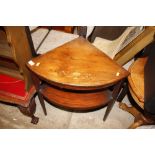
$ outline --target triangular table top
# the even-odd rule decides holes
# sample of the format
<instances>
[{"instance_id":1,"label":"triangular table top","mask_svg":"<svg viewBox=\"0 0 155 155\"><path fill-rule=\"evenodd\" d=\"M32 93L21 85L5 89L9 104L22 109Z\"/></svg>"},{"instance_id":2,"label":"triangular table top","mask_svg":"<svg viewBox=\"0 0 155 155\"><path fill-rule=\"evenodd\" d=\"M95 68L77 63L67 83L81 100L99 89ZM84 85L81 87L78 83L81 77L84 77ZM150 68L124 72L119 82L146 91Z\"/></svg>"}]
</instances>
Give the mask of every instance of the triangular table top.
<instances>
[{"instance_id":1,"label":"triangular table top","mask_svg":"<svg viewBox=\"0 0 155 155\"><path fill-rule=\"evenodd\" d=\"M51 83L57 85L64 85L67 87L79 87L83 88L104 87L115 83L124 78L128 76L129 73L110 58L82 37L73 40L59 47L35 58L28 62L28 66L30 70L37 74L39 76Z\"/></svg>"}]
</instances>

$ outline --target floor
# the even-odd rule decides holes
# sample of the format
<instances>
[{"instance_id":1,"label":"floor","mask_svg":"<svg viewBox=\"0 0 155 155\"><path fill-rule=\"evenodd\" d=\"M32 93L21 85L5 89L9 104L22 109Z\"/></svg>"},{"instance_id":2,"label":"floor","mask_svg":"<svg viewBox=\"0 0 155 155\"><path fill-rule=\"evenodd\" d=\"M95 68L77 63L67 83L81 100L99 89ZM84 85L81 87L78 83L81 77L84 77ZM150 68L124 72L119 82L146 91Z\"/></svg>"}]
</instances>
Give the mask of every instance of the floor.
<instances>
[{"instance_id":1,"label":"floor","mask_svg":"<svg viewBox=\"0 0 155 155\"><path fill-rule=\"evenodd\" d=\"M11 128L24 129L33 128L58 129L121 129L128 128L128 127L133 121L133 116L126 112L118 108L118 103L115 104L109 116L105 122L103 122L103 118L106 108L106 107L102 108L102 109L91 112L83 113L76 113L70 112L57 108L50 104L50 103L46 102L47 114L48 112L47 116L44 115L38 99L38 97L36 97L37 107L35 116L39 117L39 121L37 125L32 124L30 123L31 119L29 117L25 116L22 114L20 112L16 107L8 105L2 104L0 104L0 128ZM124 102L130 104L127 97L125 97Z\"/></svg>"},{"instance_id":2,"label":"floor","mask_svg":"<svg viewBox=\"0 0 155 155\"><path fill-rule=\"evenodd\" d=\"M75 113L66 111L55 107L51 104L47 102L46 103L47 112L47 116L44 115L39 102L38 98L36 97L35 99L37 104L36 115L39 119L39 123L36 125L34 125L30 123L31 119L28 117L23 115L16 107L8 105L2 104L0 104L0 128L15 128L19 129L26 128L39 128L60 129L92 129L121 129L128 128L128 126L132 123L134 119L132 115L118 108L118 103L115 104L109 116L105 122L103 122L103 118L106 108L106 107L102 108L102 109L91 112L83 113ZM64 33L57 33L56 35L55 31L54 31L50 33L54 42L56 42L59 38L59 41L58 45L60 45L65 41L69 41L79 36L76 35L73 37L69 34L66 40ZM41 52L41 54L45 51L55 47L52 47L58 44L51 44L50 41L51 41L49 36L45 41L46 42L46 46L42 45L39 49L39 52ZM124 102L130 105L130 103L127 97L125 97ZM127 64L129 65L125 66L127 69L130 64Z\"/></svg>"}]
</instances>

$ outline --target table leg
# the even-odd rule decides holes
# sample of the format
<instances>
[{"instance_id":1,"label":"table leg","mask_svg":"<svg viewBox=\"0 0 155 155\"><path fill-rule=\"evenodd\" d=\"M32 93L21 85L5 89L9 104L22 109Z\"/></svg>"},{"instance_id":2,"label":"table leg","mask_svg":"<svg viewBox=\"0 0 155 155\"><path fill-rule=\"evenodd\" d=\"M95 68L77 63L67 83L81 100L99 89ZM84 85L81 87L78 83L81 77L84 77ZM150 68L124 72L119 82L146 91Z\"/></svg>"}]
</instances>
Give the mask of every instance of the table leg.
<instances>
[{"instance_id":1,"label":"table leg","mask_svg":"<svg viewBox=\"0 0 155 155\"><path fill-rule=\"evenodd\" d=\"M128 93L128 87L127 82L124 82L123 85L122 91L120 93L117 100L118 102L122 102L122 101L127 93Z\"/></svg>"},{"instance_id":2,"label":"table leg","mask_svg":"<svg viewBox=\"0 0 155 155\"><path fill-rule=\"evenodd\" d=\"M120 91L124 80L119 81L121 82L117 82L119 83L115 85L117 86L115 86L112 94L113 99L108 103L108 106L105 113L103 120L104 122L106 120L113 106L119 95L119 93Z\"/></svg>"},{"instance_id":3,"label":"table leg","mask_svg":"<svg viewBox=\"0 0 155 155\"><path fill-rule=\"evenodd\" d=\"M39 79L35 74L31 72L32 77L34 85L36 89L39 100L43 110L44 114L47 115L47 113L45 105L44 99L41 93L40 92L40 83L41 83Z\"/></svg>"}]
</instances>

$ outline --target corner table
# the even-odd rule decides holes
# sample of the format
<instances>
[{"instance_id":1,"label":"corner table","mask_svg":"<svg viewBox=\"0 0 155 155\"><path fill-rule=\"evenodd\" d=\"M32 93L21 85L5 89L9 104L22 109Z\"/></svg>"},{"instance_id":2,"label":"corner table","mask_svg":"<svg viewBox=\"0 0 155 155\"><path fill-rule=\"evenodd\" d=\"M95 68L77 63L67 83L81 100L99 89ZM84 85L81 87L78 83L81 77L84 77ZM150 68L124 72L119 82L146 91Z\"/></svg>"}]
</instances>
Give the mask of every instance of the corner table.
<instances>
[{"instance_id":1,"label":"corner table","mask_svg":"<svg viewBox=\"0 0 155 155\"><path fill-rule=\"evenodd\" d=\"M46 114L46 111L44 102L44 98L53 104L66 109L71 110L83 111L92 110L108 105L104 118L105 121L107 117L115 101L116 101L122 86L123 81L130 73L120 66L105 54L98 49L86 40L85 38L79 37L59 47L44 54L38 56L29 61L27 65L31 72L32 76L41 104L44 109L44 113ZM113 91L108 88L113 85Z\"/></svg>"}]
</instances>

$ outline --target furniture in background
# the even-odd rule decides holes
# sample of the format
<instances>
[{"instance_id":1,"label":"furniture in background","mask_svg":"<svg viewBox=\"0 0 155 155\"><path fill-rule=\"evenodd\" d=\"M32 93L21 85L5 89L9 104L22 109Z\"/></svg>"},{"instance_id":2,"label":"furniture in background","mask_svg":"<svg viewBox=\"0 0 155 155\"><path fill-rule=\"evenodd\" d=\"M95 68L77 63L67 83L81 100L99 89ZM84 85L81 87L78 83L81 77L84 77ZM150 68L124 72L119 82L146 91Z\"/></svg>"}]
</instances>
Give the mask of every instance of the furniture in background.
<instances>
[{"instance_id":1,"label":"furniture in background","mask_svg":"<svg viewBox=\"0 0 155 155\"><path fill-rule=\"evenodd\" d=\"M106 55L102 52L89 43L88 41L81 37L78 38L73 40L48 52L37 57L33 58L28 62L28 66L31 72L37 92L39 96L40 102L44 102L44 98L56 105L70 110L84 111L91 110L95 110L96 108L100 108L108 104L109 105L105 114L104 119L106 119L115 101L116 101L124 79L130 74ZM114 86L113 91L110 91L109 86Z\"/></svg>"},{"instance_id":2,"label":"furniture in background","mask_svg":"<svg viewBox=\"0 0 155 155\"><path fill-rule=\"evenodd\" d=\"M118 52L119 52L133 40L141 33L142 33L144 29L142 28L144 27L136 26L134 27L127 27L120 36L113 40L104 39L99 37L96 37L93 43L93 45L100 49L102 51L106 51L106 54L113 59L114 59L114 58ZM117 29L116 32L119 32Z\"/></svg>"},{"instance_id":3,"label":"furniture in background","mask_svg":"<svg viewBox=\"0 0 155 155\"><path fill-rule=\"evenodd\" d=\"M32 84L32 80L29 72L26 66L25 65L32 57L32 55L35 55L35 52L32 47L33 47L32 43L30 39L32 39L27 35L29 35L28 28L26 27L22 27L14 26L16 27L11 26L7 26L5 27L1 27L1 33L3 33L3 37L0 40L0 73L2 74L6 74L13 77L24 80L25 82L25 86L27 91L31 88Z\"/></svg>"},{"instance_id":4,"label":"furniture in background","mask_svg":"<svg viewBox=\"0 0 155 155\"><path fill-rule=\"evenodd\" d=\"M128 128L136 128L143 125L151 125L155 124L155 108L154 103L155 89L152 81L155 79L154 62L155 56L154 52L155 48L155 44L153 43L149 45L148 45L145 49L142 57L138 58L130 67L129 70L130 74L128 78L128 88L126 86L123 90L121 96L122 94L122 98L120 98L120 108L132 114L135 118L134 123ZM124 103L122 103L122 100L124 96L127 92L128 89L135 102L130 102L133 103L131 107L129 107Z\"/></svg>"},{"instance_id":5,"label":"furniture in background","mask_svg":"<svg viewBox=\"0 0 155 155\"><path fill-rule=\"evenodd\" d=\"M45 28L41 28L37 26L29 26L30 31L32 40L34 47L34 48L37 54L37 51L44 41L48 35L50 30L51 29Z\"/></svg>"},{"instance_id":6,"label":"furniture in background","mask_svg":"<svg viewBox=\"0 0 155 155\"><path fill-rule=\"evenodd\" d=\"M144 110L144 67L146 63L147 59L147 57L144 58L138 58L130 68L129 71L131 74L128 79L129 85L129 90L131 95L136 103L137 103L138 107L136 109L135 106L128 107L125 103L120 102L119 106L121 109L126 111L132 114L135 118L134 123L128 128L136 128L142 125L146 125L148 121L149 124L149 122L143 114L145 112L141 110ZM123 88L126 89L128 88Z\"/></svg>"},{"instance_id":7,"label":"furniture in background","mask_svg":"<svg viewBox=\"0 0 155 155\"><path fill-rule=\"evenodd\" d=\"M111 27L101 26L100 27L96 26L93 31L88 38L88 40L92 42L92 44L98 48L106 54L113 59L119 64L123 66L133 58L142 50L154 40L155 28L155 27L148 26L150 27L141 27L137 26L133 27L121 27L115 26ZM87 32L87 27L82 27L79 32L82 36L86 36Z\"/></svg>"},{"instance_id":8,"label":"furniture in background","mask_svg":"<svg viewBox=\"0 0 155 155\"><path fill-rule=\"evenodd\" d=\"M31 117L32 121L31 122L35 124L38 122L38 118L34 116L36 105L34 98L36 91L32 81L30 73L27 67L26 68L26 63L34 56L36 55L32 42L30 34L28 27L12 26L7 26L5 27L0 27L0 59L0 101L2 102L9 103L12 105L17 105L21 112L26 115Z\"/></svg>"},{"instance_id":9,"label":"furniture in background","mask_svg":"<svg viewBox=\"0 0 155 155\"><path fill-rule=\"evenodd\" d=\"M155 27L151 26L147 27L145 27L142 33L141 33L133 40L126 46L118 52L114 58L114 59L118 64L123 65L133 58L148 45L154 41L155 31Z\"/></svg>"},{"instance_id":10,"label":"furniture in background","mask_svg":"<svg viewBox=\"0 0 155 155\"><path fill-rule=\"evenodd\" d=\"M31 121L32 123L37 124L39 119L39 118L34 116L34 114L36 110L36 105L35 101L34 96L36 92L35 88L33 85L27 92L25 89L25 81L20 79L15 78L11 76L3 74L0 74L0 102L3 103L10 105L14 105L19 108L20 111L25 115L31 117L32 120Z\"/></svg>"},{"instance_id":11,"label":"furniture in background","mask_svg":"<svg viewBox=\"0 0 155 155\"><path fill-rule=\"evenodd\" d=\"M96 37L101 38L103 38L107 40L111 40L112 41L116 39L120 36L121 36L122 33L126 30L127 26L95 26L92 32L88 37L88 40L92 43L95 41ZM87 27L87 34L89 30L89 27Z\"/></svg>"},{"instance_id":12,"label":"furniture in background","mask_svg":"<svg viewBox=\"0 0 155 155\"><path fill-rule=\"evenodd\" d=\"M61 45L74 39L78 37L80 35L74 34L73 35L73 31L75 27L76 26L60 26L56 27L52 26L29 26L29 27L31 31L31 35L35 50L37 54L42 54Z\"/></svg>"},{"instance_id":13,"label":"furniture in background","mask_svg":"<svg viewBox=\"0 0 155 155\"><path fill-rule=\"evenodd\" d=\"M73 33L74 31L75 26L51 26L51 29L54 30L62 31L68 33Z\"/></svg>"},{"instance_id":14,"label":"furniture in background","mask_svg":"<svg viewBox=\"0 0 155 155\"><path fill-rule=\"evenodd\" d=\"M54 47L64 43L78 37L78 35L71 34L52 30L47 28L32 26L34 27L23 27L19 26L13 27L6 26L4 27L0 27L0 77L1 75L0 84L0 102L10 103L11 105L15 105L19 108L22 113L31 117L32 119L32 123L38 123L38 118L34 116L36 105L34 98L36 91L34 88L28 69L25 65L32 57L38 55L41 50L44 51L44 48L49 48L46 43L51 42L51 38L55 40L60 40L56 45L54 42ZM45 104L41 104L46 116ZM54 32L54 34L57 38L52 37ZM66 37L64 38L63 34L66 34ZM43 44L45 40L45 44L41 45ZM39 53L38 51L39 48Z\"/></svg>"},{"instance_id":15,"label":"furniture in background","mask_svg":"<svg viewBox=\"0 0 155 155\"><path fill-rule=\"evenodd\" d=\"M62 31L68 33L73 33L74 31L75 26L28 26L30 27L30 31L33 32L37 30L35 29L46 28L44 29L55 30Z\"/></svg>"}]
</instances>

